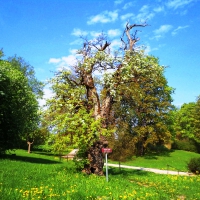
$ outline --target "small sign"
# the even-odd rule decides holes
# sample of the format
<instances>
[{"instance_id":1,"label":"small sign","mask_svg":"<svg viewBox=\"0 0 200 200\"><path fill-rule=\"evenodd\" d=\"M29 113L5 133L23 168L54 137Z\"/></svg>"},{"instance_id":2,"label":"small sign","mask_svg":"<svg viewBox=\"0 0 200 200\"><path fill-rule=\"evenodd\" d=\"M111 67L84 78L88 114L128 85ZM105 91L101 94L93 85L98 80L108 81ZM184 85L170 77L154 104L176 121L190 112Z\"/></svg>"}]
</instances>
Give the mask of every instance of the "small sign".
<instances>
[{"instance_id":1,"label":"small sign","mask_svg":"<svg viewBox=\"0 0 200 200\"><path fill-rule=\"evenodd\" d=\"M112 151L112 149L110 148L102 148L102 153L111 153Z\"/></svg>"}]
</instances>

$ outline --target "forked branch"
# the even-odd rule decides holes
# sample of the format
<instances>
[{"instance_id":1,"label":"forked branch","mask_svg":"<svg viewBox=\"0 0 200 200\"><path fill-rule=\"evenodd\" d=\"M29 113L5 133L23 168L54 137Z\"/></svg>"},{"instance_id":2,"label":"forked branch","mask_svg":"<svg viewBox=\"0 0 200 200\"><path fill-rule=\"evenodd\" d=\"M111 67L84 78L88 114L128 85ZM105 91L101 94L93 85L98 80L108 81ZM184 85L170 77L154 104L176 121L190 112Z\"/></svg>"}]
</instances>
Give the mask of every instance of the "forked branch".
<instances>
[{"instance_id":1,"label":"forked branch","mask_svg":"<svg viewBox=\"0 0 200 200\"><path fill-rule=\"evenodd\" d=\"M135 45L135 43L139 41L139 39L140 38L136 37L138 30L136 30L134 34L132 34L130 33L131 29L135 28L136 27L144 27L148 25L146 22L146 21L142 24L135 24L129 25L129 22L127 22L126 27L123 34L124 37L125 32L128 40L128 44L128 45L125 43L123 39L121 37L121 42L122 40L124 47L125 45L125 49L127 49L127 46L129 45L129 49L129 50L133 50Z\"/></svg>"}]
</instances>

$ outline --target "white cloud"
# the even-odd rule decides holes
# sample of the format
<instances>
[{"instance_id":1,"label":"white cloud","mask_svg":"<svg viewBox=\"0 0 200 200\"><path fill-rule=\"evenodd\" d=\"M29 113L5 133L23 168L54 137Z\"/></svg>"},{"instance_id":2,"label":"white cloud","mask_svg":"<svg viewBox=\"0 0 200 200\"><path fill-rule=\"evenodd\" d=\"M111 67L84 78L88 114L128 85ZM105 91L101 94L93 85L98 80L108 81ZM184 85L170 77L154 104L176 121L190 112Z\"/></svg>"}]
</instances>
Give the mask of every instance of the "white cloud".
<instances>
[{"instance_id":1,"label":"white cloud","mask_svg":"<svg viewBox=\"0 0 200 200\"><path fill-rule=\"evenodd\" d=\"M64 65L71 66L76 64L76 57L73 55L68 55L70 56L62 57L62 64Z\"/></svg>"},{"instance_id":2,"label":"white cloud","mask_svg":"<svg viewBox=\"0 0 200 200\"><path fill-rule=\"evenodd\" d=\"M102 34L102 32L92 31L90 33L91 36L96 38Z\"/></svg>"},{"instance_id":3,"label":"white cloud","mask_svg":"<svg viewBox=\"0 0 200 200\"><path fill-rule=\"evenodd\" d=\"M149 8L149 6L147 5L143 5L141 9L140 8L140 12L148 12Z\"/></svg>"},{"instance_id":4,"label":"white cloud","mask_svg":"<svg viewBox=\"0 0 200 200\"><path fill-rule=\"evenodd\" d=\"M112 52L119 49L122 45L122 42L120 40L116 39L114 40L112 40L111 43L110 47L111 51Z\"/></svg>"},{"instance_id":5,"label":"white cloud","mask_svg":"<svg viewBox=\"0 0 200 200\"><path fill-rule=\"evenodd\" d=\"M155 13L149 11L149 6L147 5L146 5L142 6L142 7L139 11L139 13L136 17L137 21L140 21L141 23L141 20L144 21L152 19L155 15Z\"/></svg>"},{"instance_id":6,"label":"white cloud","mask_svg":"<svg viewBox=\"0 0 200 200\"><path fill-rule=\"evenodd\" d=\"M133 2L129 2L127 3L123 6L123 9L125 10L133 6Z\"/></svg>"},{"instance_id":7,"label":"white cloud","mask_svg":"<svg viewBox=\"0 0 200 200\"><path fill-rule=\"evenodd\" d=\"M79 49L71 49L69 50L71 54L76 54L78 50Z\"/></svg>"},{"instance_id":8,"label":"white cloud","mask_svg":"<svg viewBox=\"0 0 200 200\"><path fill-rule=\"evenodd\" d=\"M148 45L147 45L144 50L146 52L144 53L148 55L152 50L150 46Z\"/></svg>"},{"instance_id":9,"label":"white cloud","mask_svg":"<svg viewBox=\"0 0 200 200\"><path fill-rule=\"evenodd\" d=\"M38 100L40 107L42 107L46 104L46 100L52 98L54 95L52 91L53 90L51 90L48 88L44 88L43 90L44 94L43 98Z\"/></svg>"},{"instance_id":10,"label":"white cloud","mask_svg":"<svg viewBox=\"0 0 200 200\"><path fill-rule=\"evenodd\" d=\"M118 29L110 29L109 31L108 29L107 35L110 37L115 37L120 35L121 33L122 32Z\"/></svg>"},{"instance_id":11,"label":"white cloud","mask_svg":"<svg viewBox=\"0 0 200 200\"><path fill-rule=\"evenodd\" d=\"M82 31L82 30L78 28L74 28L72 34L72 35L79 36L85 36L89 33L86 31Z\"/></svg>"},{"instance_id":12,"label":"white cloud","mask_svg":"<svg viewBox=\"0 0 200 200\"><path fill-rule=\"evenodd\" d=\"M92 25L90 24L101 23L107 23L116 21L118 17L118 12L116 9L115 11L111 12L113 11L105 11L100 14L99 14L95 16L90 17L90 18L87 22L87 24Z\"/></svg>"},{"instance_id":13,"label":"white cloud","mask_svg":"<svg viewBox=\"0 0 200 200\"><path fill-rule=\"evenodd\" d=\"M153 31L155 35L152 39L156 39L157 40L163 37L164 35L165 34L171 30L173 26L171 25L161 25L159 28Z\"/></svg>"},{"instance_id":14,"label":"white cloud","mask_svg":"<svg viewBox=\"0 0 200 200\"><path fill-rule=\"evenodd\" d=\"M189 12L186 10L182 11L180 13L181 17L182 16L187 14Z\"/></svg>"},{"instance_id":15,"label":"white cloud","mask_svg":"<svg viewBox=\"0 0 200 200\"><path fill-rule=\"evenodd\" d=\"M49 63L56 64L60 62L62 60L59 58L50 58L49 61Z\"/></svg>"},{"instance_id":16,"label":"white cloud","mask_svg":"<svg viewBox=\"0 0 200 200\"><path fill-rule=\"evenodd\" d=\"M154 10L155 13L156 11L156 13L164 11L164 7L162 6L158 6L160 7L156 7L152 10Z\"/></svg>"},{"instance_id":17,"label":"white cloud","mask_svg":"<svg viewBox=\"0 0 200 200\"><path fill-rule=\"evenodd\" d=\"M50 58L49 61L50 64L55 64L58 71L59 70L66 69L70 69L70 66L72 66L76 64L77 62L77 60L75 56L74 55L70 55L68 56L64 56L60 58ZM54 62L55 61L57 62Z\"/></svg>"},{"instance_id":18,"label":"white cloud","mask_svg":"<svg viewBox=\"0 0 200 200\"><path fill-rule=\"evenodd\" d=\"M176 35L178 31L179 33L180 30L190 27L187 25L185 26L178 26L178 28L174 29L172 33L172 35Z\"/></svg>"},{"instance_id":19,"label":"white cloud","mask_svg":"<svg viewBox=\"0 0 200 200\"><path fill-rule=\"evenodd\" d=\"M161 25L160 28L159 28L155 30L154 29L154 33L157 35L160 35L166 33L170 30L172 29L172 25Z\"/></svg>"},{"instance_id":20,"label":"white cloud","mask_svg":"<svg viewBox=\"0 0 200 200\"><path fill-rule=\"evenodd\" d=\"M144 51L147 56L150 52L155 51L156 51L160 48L157 47L155 48L151 48L151 46L149 45L145 45L144 47Z\"/></svg>"},{"instance_id":21,"label":"white cloud","mask_svg":"<svg viewBox=\"0 0 200 200\"><path fill-rule=\"evenodd\" d=\"M166 5L169 9L170 8L176 9L180 7L183 7L187 5L193 1L194 0L171 0L167 2Z\"/></svg>"},{"instance_id":22,"label":"white cloud","mask_svg":"<svg viewBox=\"0 0 200 200\"><path fill-rule=\"evenodd\" d=\"M122 0L117 0L113 2L117 5L122 3L124 1Z\"/></svg>"},{"instance_id":23,"label":"white cloud","mask_svg":"<svg viewBox=\"0 0 200 200\"><path fill-rule=\"evenodd\" d=\"M83 41L80 37L80 39L77 39L71 42L70 45L79 45L83 43Z\"/></svg>"},{"instance_id":24,"label":"white cloud","mask_svg":"<svg viewBox=\"0 0 200 200\"><path fill-rule=\"evenodd\" d=\"M120 20L125 20L134 16L134 14L132 13L128 13L124 15L123 14L120 18L122 19Z\"/></svg>"}]
</instances>

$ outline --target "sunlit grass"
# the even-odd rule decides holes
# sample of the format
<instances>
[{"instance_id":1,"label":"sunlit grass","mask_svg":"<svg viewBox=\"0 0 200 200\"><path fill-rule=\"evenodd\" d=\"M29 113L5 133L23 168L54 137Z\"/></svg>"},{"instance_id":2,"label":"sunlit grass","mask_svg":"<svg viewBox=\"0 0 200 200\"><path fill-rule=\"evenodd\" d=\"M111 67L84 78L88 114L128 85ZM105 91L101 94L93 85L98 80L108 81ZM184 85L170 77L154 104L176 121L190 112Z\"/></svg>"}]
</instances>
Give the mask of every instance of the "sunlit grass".
<instances>
[{"instance_id":1,"label":"sunlit grass","mask_svg":"<svg viewBox=\"0 0 200 200\"><path fill-rule=\"evenodd\" d=\"M10 156L6 158L0 159L0 199L4 200L39 199L77 200L94 199L126 199L130 200L135 199L150 199L154 200L159 199L200 199L200 193L199 189L200 183L200 176L181 176L161 175L150 173L144 171L128 170L120 170L117 168L109 168L109 182L106 182L106 178L93 175L88 176L75 171L73 162L64 160L60 162L58 157L33 153L28 155L25 151L19 150L16 152L16 156Z\"/></svg>"},{"instance_id":2,"label":"sunlit grass","mask_svg":"<svg viewBox=\"0 0 200 200\"><path fill-rule=\"evenodd\" d=\"M133 157L133 159L126 162L121 162L121 164L126 165L142 167L154 168L161 169L168 169L178 171L188 171L187 167L187 163L189 162L191 158L198 157L200 157L200 154L197 153L184 151L180 150L175 150L177 151L166 152L160 155L159 156L154 154L152 155L148 155L141 157ZM110 160L110 163L117 163L119 162L115 162Z\"/></svg>"}]
</instances>

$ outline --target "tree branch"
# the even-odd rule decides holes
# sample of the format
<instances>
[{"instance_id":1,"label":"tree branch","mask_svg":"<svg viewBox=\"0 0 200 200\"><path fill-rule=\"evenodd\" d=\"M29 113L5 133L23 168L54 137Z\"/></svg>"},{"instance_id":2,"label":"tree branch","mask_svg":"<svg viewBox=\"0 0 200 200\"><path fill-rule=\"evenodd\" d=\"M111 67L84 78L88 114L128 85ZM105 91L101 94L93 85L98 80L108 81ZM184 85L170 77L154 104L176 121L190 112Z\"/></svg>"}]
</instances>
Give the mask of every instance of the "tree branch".
<instances>
[{"instance_id":1,"label":"tree branch","mask_svg":"<svg viewBox=\"0 0 200 200\"><path fill-rule=\"evenodd\" d=\"M131 35L130 31L132 31L130 30L136 27L144 27L148 25L146 22L146 21L142 24L135 24L129 25L129 22L127 22L126 27L125 29L122 38L126 32L127 39L128 37L129 50L133 50L134 48L135 43L139 41L139 38L136 38L136 33L137 35L138 30L136 30L134 35ZM127 49L127 45L128 46L121 37L121 42L122 40L123 44L125 44L125 48Z\"/></svg>"}]
</instances>

